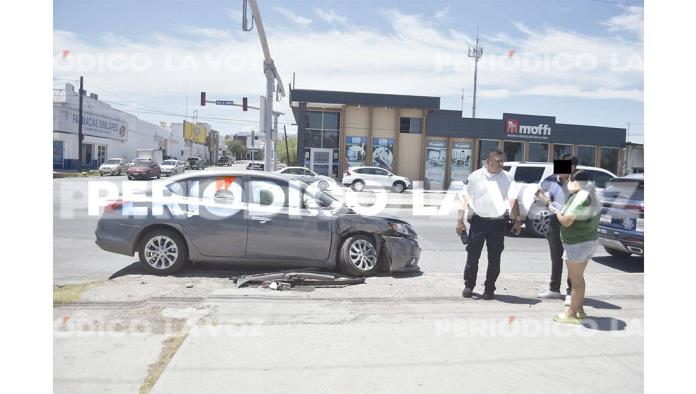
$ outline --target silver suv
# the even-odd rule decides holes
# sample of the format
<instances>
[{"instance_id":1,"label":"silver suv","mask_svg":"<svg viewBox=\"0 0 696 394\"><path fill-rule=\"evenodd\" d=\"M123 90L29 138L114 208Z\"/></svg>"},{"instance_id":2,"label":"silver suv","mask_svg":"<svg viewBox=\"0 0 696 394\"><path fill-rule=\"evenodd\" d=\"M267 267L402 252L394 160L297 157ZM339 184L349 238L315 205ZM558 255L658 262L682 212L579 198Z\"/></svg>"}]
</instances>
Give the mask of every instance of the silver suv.
<instances>
[{"instance_id":1,"label":"silver suv","mask_svg":"<svg viewBox=\"0 0 696 394\"><path fill-rule=\"evenodd\" d=\"M549 224L549 217L550 213L547 207L543 204L536 202L535 194L541 181L547 177L553 174L553 163L545 162L505 162L504 166L504 170L510 172L516 182L522 186L519 192L520 211L521 217L526 217L525 228L529 233L540 237L544 237L547 231ZM606 186L607 182L611 179L616 178L616 175L611 172L601 168L578 165L576 169L581 169L589 173L595 185L598 195Z\"/></svg>"}]
</instances>

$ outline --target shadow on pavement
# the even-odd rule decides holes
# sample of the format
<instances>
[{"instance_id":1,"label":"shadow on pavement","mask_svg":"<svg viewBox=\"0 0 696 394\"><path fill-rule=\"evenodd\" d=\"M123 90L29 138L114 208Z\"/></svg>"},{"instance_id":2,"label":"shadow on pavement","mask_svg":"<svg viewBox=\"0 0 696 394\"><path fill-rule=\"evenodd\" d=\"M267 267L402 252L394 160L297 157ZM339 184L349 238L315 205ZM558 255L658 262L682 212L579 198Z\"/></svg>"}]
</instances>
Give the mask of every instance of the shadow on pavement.
<instances>
[{"instance_id":1,"label":"shadow on pavement","mask_svg":"<svg viewBox=\"0 0 696 394\"><path fill-rule=\"evenodd\" d=\"M623 320L607 317L593 317L589 316L580 323L586 328L601 331L621 331L625 329L627 325Z\"/></svg>"},{"instance_id":2,"label":"shadow on pavement","mask_svg":"<svg viewBox=\"0 0 696 394\"><path fill-rule=\"evenodd\" d=\"M240 276L266 273L287 272L295 272L310 271L319 273L324 272L339 273L337 269L330 270L313 267L287 266L272 265L270 266L250 265L226 263L212 263L201 262L194 264L189 264L182 268L177 274L167 275L178 278L231 278ZM140 261L136 261L114 273L108 278L109 280L128 275L154 275L144 269ZM402 279L418 277L424 274L420 271L413 272L391 273L386 272L375 275L378 277L390 277Z\"/></svg>"},{"instance_id":3,"label":"shadow on pavement","mask_svg":"<svg viewBox=\"0 0 696 394\"><path fill-rule=\"evenodd\" d=\"M591 258L593 261L611 268L630 273L644 273L644 258L641 256L634 256L626 257L612 256L599 256Z\"/></svg>"},{"instance_id":4,"label":"shadow on pavement","mask_svg":"<svg viewBox=\"0 0 696 394\"><path fill-rule=\"evenodd\" d=\"M599 300L591 298L585 298L582 305L592 307L598 309L610 309L614 310L623 309L619 306L614 304Z\"/></svg>"},{"instance_id":5,"label":"shadow on pavement","mask_svg":"<svg viewBox=\"0 0 696 394\"><path fill-rule=\"evenodd\" d=\"M541 300L536 298L530 298L522 297L511 295L504 295L496 294L493 299L500 302L511 304L528 305L535 305L541 302ZM478 298L482 297L475 293L474 292L474 297Z\"/></svg>"}]
</instances>

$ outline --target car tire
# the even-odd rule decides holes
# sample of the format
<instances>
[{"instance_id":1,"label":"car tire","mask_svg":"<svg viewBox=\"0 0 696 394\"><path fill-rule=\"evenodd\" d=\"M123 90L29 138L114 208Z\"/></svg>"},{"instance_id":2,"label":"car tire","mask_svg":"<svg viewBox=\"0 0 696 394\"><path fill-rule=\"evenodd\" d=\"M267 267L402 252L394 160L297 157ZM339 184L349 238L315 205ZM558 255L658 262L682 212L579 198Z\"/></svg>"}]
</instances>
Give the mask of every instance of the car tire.
<instances>
[{"instance_id":1,"label":"car tire","mask_svg":"<svg viewBox=\"0 0 696 394\"><path fill-rule=\"evenodd\" d=\"M619 257L627 257L631 256L631 253L630 252L626 252L615 249L612 249L605 246L604 248L606 252L612 256Z\"/></svg>"},{"instance_id":2,"label":"car tire","mask_svg":"<svg viewBox=\"0 0 696 394\"><path fill-rule=\"evenodd\" d=\"M404 183L402 182L395 182L392 187L392 190L397 193L402 193L405 191L406 187Z\"/></svg>"},{"instance_id":3,"label":"car tire","mask_svg":"<svg viewBox=\"0 0 696 394\"><path fill-rule=\"evenodd\" d=\"M133 177L129 175L127 176L128 180L133 180Z\"/></svg>"},{"instance_id":4,"label":"car tire","mask_svg":"<svg viewBox=\"0 0 696 394\"><path fill-rule=\"evenodd\" d=\"M179 233L170 229L156 229L145 234L141 239L138 251L140 261L147 272L157 275L169 275L178 272L185 264L188 259L188 252L186 243ZM169 256L162 254L169 252Z\"/></svg>"},{"instance_id":5,"label":"car tire","mask_svg":"<svg viewBox=\"0 0 696 394\"><path fill-rule=\"evenodd\" d=\"M319 181L318 186L319 190L323 191L327 189L329 186L328 182L323 180L321 181Z\"/></svg>"},{"instance_id":6,"label":"car tire","mask_svg":"<svg viewBox=\"0 0 696 394\"><path fill-rule=\"evenodd\" d=\"M351 184L351 188L353 191L360 192L364 190L364 182L361 180L356 180Z\"/></svg>"},{"instance_id":7,"label":"car tire","mask_svg":"<svg viewBox=\"0 0 696 394\"><path fill-rule=\"evenodd\" d=\"M550 224L550 211L543 209L535 213L534 217L528 218L525 223L525 227L528 233L535 236L544 238Z\"/></svg>"},{"instance_id":8,"label":"car tire","mask_svg":"<svg viewBox=\"0 0 696 394\"><path fill-rule=\"evenodd\" d=\"M117 177L118 176L122 175L122 173L120 169L119 169L117 173Z\"/></svg>"},{"instance_id":9,"label":"car tire","mask_svg":"<svg viewBox=\"0 0 696 394\"><path fill-rule=\"evenodd\" d=\"M339 266L341 272L350 276L358 277L362 277L374 275L379 269L379 258L374 238L362 234L351 236L345 239L340 249Z\"/></svg>"}]
</instances>

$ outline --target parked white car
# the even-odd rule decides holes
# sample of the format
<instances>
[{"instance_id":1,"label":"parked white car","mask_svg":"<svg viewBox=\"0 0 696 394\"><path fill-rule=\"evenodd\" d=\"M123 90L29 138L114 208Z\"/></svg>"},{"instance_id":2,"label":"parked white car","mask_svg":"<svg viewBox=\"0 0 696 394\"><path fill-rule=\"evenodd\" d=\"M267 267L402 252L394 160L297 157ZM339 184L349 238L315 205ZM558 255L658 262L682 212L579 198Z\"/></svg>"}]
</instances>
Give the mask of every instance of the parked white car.
<instances>
[{"instance_id":1,"label":"parked white car","mask_svg":"<svg viewBox=\"0 0 696 394\"><path fill-rule=\"evenodd\" d=\"M406 177L396 175L382 168L378 167L358 166L360 167L351 167L346 170L343 175L342 182L343 186L350 186L355 191L362 191L366 187L376 187L391 188L394 192L401 193L412 187L412 182Z\"/></svg>"},{"instance_id":2,"label":"parked white car","mask_svg":"<svg viewBox=\"0 0 696 394\"><path fill-rule=\"evenodd\" d=\"M184 161L172 159L168 159L163 161L160 167L161 168L161 172L163 176L170 176L179 174L184 173L186 168L186 164Z\"/></svg>"},{"instance_id":3,"label":"parked white car","mask_svg":"<svg viewBox=\"0 0 696 394\"><path fill-rule=\"evenodd\" d=\"M125 174L129 166L128 161L124 158L108 158L99 168L100 176L109 175L118 175Z\"/></svg>"},{"instance_id":4,"label":"parked white car","mask_svg":"<svg viewBox=\"0 0 696 394\"><path fill-rule=\"evenodd\" d=\"M277 171L276 172L289 178L299 180L307 184L316 184L320 190L327 190L335 181L331 177L320 175L305 167L286 167Z\"/></svg>"},{"instance_id":5,"label":"parked white car","mask_svg":"<svg viewBox=\"0 0 696 394\"><path fill-rule=\"evenodd\" d=\"M521 216L526 217L525 228L531 234L542 237L545 235L549 225L549 217L550 213L547 207L543 204L537 203L535 195L541 181L553 174L553 163L545 162L505 162L503 169L511 173L516 183L521 186L519 191L518 198ZM601 168L579 165L578 164L577 169L581 169L590 174L592 180L595 184L596 190L599 196L609 180L617 177L611 172Z\"/></svg>"}]
</instances>

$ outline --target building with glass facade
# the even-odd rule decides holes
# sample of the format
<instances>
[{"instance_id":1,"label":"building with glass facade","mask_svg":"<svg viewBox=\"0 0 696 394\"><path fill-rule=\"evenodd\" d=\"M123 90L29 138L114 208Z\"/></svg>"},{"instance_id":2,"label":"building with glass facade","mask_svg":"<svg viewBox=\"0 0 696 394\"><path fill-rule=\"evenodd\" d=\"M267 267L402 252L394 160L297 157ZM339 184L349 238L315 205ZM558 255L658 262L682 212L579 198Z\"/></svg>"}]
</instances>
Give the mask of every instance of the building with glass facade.
<instances>
[{"instance_id":1,"label":"building with glass facade","mask_svg":"<svg viewBox=\"0 0 696 394\"><path fill-rule=\"evenodd\" d=\"M375 165L423 183L425 189L445 189L454 181L464 180L470 173L483 165L487 152L496 149L503 150L506 161L531 161L548 162L570 153L577 155L581 164L600 167L621 176L621 162L626 139L626 129L557 123L554 116L503 113L501 119L466 118L458 111L440 109L440 97L291 89L290 102L298 128L298 163L319 173L339 179L343 171L350 166Z\"/></svg>"}]
</instances>

